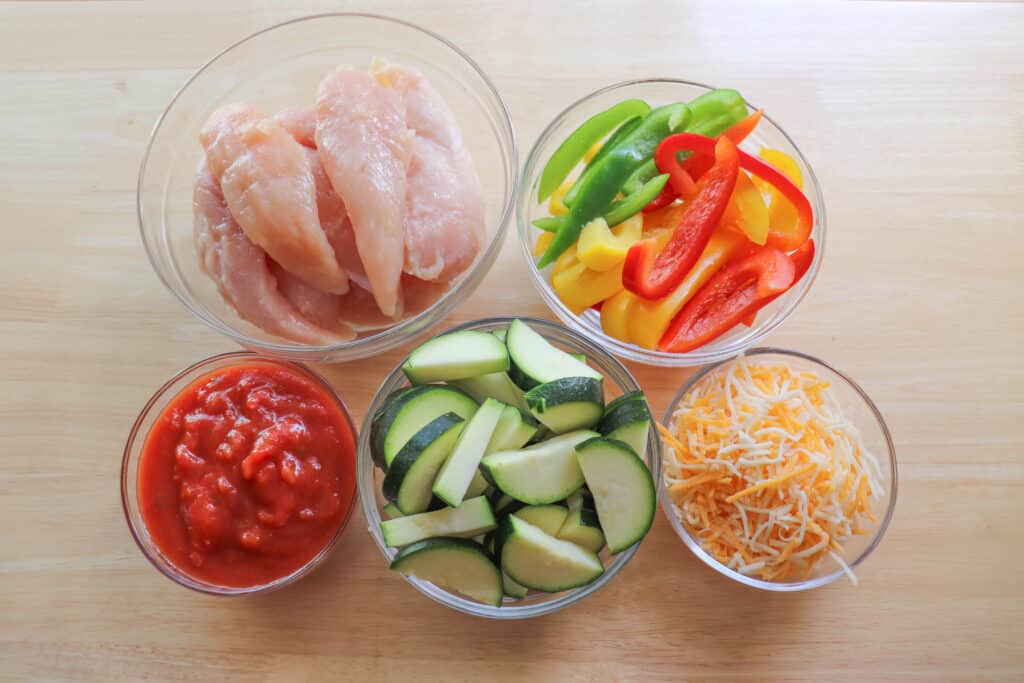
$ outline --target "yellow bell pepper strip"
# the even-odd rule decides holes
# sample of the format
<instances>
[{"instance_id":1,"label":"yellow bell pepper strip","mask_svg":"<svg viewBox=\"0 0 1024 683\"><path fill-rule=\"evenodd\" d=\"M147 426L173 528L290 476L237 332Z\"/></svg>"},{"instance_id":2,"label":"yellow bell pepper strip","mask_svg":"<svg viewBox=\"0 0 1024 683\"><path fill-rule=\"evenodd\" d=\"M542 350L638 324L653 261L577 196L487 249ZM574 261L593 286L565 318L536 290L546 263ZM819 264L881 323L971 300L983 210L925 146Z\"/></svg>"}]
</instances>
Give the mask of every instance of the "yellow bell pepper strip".
<instances>
[{"instance_id":1,"label":"yellow bell pepper strip","mask_svg":"<svg viewBox=\"0 0 1024 683\"><path fill-rule=\"evenodd\" d=\"M552 267L551 274L552 277L574 266L579 264L576 251L576 245L574 244L564 252L560 256L556 261Z\"/></svg>"},{"instance_id":2,"label":"yellow bell pepper strip","mask_svg":"<svg viewBox=\"0 0 1024 683\"><path fill-rule=\"evenodd\" d=\"M554 190L551 195L548 206L549 212L554 216L563 216L568 214L569 210L563 200L566 194L572 186L572 182L565 182Z\"/></svg>"},{"instance_id":3,"label":"yellow bell pepper strip","mask_svg":"<svg viewBox=\"0 0 1024 683\"><path fill-rule=\"evenodd\" d=\"M624 342L629 343L633 341L630 329L630 310L635 301L639 299L635 294L623 289L602 303L600 314L601 327L605 334Z\"/></svg>"},{"instance_id":4,"label":"yellow bell pepper strip","mask_svg":"<svg viewBox=\"0 0 1024 683\"><path fill-rule=\"evenodd\" d=\"M648 300L638 297L629 310L628 325L632 342L647 349L657 349L659 342L673 319L699 288L727 263L742 255L750 248L750 242L742 233L724 224L716 229L700 256L683 281L665 297L655 300Z\"/></svg>"},{"instance_id":5,"label":"yellow bell pepper strip","mask_svg":"<svg viewBox=\"0 0 1024 683\"><path fill-rule=\"evenodd\" d=\"M547 232L543 232L538 235L533 251L533 256L540 256L547 248L554 237L553 233Z\"/></svg>"},{"instance_id":6,"label":"yellow bell pepper strip","mask_svg":"<svg viewBox=\"0 0 1024 683\"><path fill-rule=\"evenodd\" d=\"M637 214L621 224L613 232L603 218L598 218L584 226L577 244L577 259L592 270L605 271L610 270L623 262L630 247L641 239L643 226L642 218Z\"/></svg>"},{"instance_id":7,"label":"yellow bell pepper strip","mask_svg":"<svg viewBox=\"0 0 1024 683\"><path fill-rule=\"evenodd\" d=\"M755 244L762 246L766 243L770 225L769 218L769 209L765 202L762 194L746 172L740 171L737 176L735 188L727 206L722 219L723 223L735 225Z\"/></svg>"},{"instance_id":8,"label":"yellow bell pepper strip","mask_svg":"<svg viewBox=\"0 0 1024 683\"><path fill-rule=\"evenodd\" d=\"M563 141L552 155L542 171L538 187L538 201L542 202L558 185L562 183L593 145L612 132L627 120L647 115L651 107L641 99L629 99L620 102L588 119L578 127Z\"/></svg>"},{"instance_id":9,"label":"yellow bell pepper strip","mask_svg":"<svg viewBox=\"0 0 1024 683\"><path fill-rule=\"evenodd\" d=\"M780 232L792 232L798 220L798 213L793 203L787 201L775 187L770 184L755 177L754 182L769 199L769 222L774 229ZM759 156L780 171L800 189L803 190L803 180L801 172L795 160L784 152L768 148L764 148L759 151Z\"/></svg>"},{"instance_id":10,"label":"yellow bell pepper strip","mask_svg":"<svg viewBox=\"0 0 1024 683\"><path fill-rule=\"evenodd\" d=\"M592 145L583 156L582 160L585 164L589 164L596 156L600 151L604 143L604 142L599 140Z\"/></svg>"},{"instance_id":11,"label":"yellow bell pepper strip","mask_svg":"<svg viewBox=\"0 0 1024 683\"><path fill-rule=\"evenodd\" d=\"M728 138L721 137L714 143L715 165L704 177L696 194L686 205L686 209L669 242L660 252L655 252L652 240L643 240L632 247L627 256L623 272L623 284L625 288L647 299L658 299L668 294L683 280L706 246L712 233L719 223L735 187L739 164L738 150ZM701 136L684 133L668 137L660 144L656 158L666 149L673 153L690 146L694 141L710 140Z\"/></svg>"},{"instance_id":12,"label":"yellow bell pepper strip","mask_svg":"<svg viewBox=\"0 0 1024 683\"><path fill-rule=\"evenodd\" d=\"M596 271L588 268L582 263L577 263L551 276L552 287L565 305L577 315L581 314L594 305L607 299L622 290L622 265L607 271Z\"/></svg>"}]
</instances>

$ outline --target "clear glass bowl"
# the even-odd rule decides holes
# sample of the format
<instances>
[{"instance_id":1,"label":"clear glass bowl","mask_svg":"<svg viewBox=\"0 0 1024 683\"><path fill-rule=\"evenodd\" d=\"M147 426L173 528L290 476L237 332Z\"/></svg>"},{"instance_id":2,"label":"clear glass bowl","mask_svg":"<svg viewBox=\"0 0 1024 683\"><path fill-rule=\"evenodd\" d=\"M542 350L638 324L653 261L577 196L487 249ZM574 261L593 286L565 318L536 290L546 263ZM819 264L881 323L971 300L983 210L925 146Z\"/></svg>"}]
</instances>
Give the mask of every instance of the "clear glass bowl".
<instances>
[{"instance_id":1,"label":"clear glass bowl","mask_svg":"<svg viewBox=\"0 0 1024 683\"><path fill-rule=\"evenodd\" d=\"M828 380L846 416L860 430L865 447L879 459L885 492L876 509L879 519L870 534L854 536L844 544L844 558L852 570L860 565L877 546L888 528L895 506L898 484L895 450L890 433L882 415L870 398L853 379L819 359L796 351L771 348L759 348L746 352L746 356L768 361L784 362L797 370L813 371ZM745 575L729 568L707 553L687 530L669 495L663 478L658 476L659 495L664 512L676 533L699 559L716 571L742 584L765 590L785 592L801 591L826 585L844 576L845 572L832 561L818 562L808 579L768 581ZM701 369L688 379L673 398L662 419L662 424L671 429L674 415L680 403L690 390L711 373L732 360L727 360ZM670 450L666 447L663 457L668 457Z\"/></svg>"},{"instance_id":2,"label":"clear glass bowl","mask_svg":"<svg viewBox=\"0 0 1024 683\"><path fill-rule=\"evenodd\" d=\"M309 574L331 554L347 525L355 502L355 495L331 540L309 561L291 573L267 583L243 587L224 586L203 581L192 576L169 560L151 538L140 508L137 485L140 459L150 429L169 403L183 390L196 380L215 371L238 365L266 364L280 366L304 375L323 387L327 395L332 397L347 422L351 435L357 434L350 413L344 402L324 378L303 365L261 356L250 352L231 352L204 359L181 371L159 388L142 409L131 430L124 449L121 471L121 499L125 518L132 536L142 553L151 564L165 576L180 585L199 592L216 595L244 595L272 591L288 585Z\"/></svg>"},{"instance_id":3,"label":"clear glass bowl","mask_svg":"<svg viewBox=\"0 0 1024 683\"><path fill-rule=\"evenodd\" d=\"M570 327L600 341L601 345L623 358L649 365L683 367L712 363L734 356L758 343L790 316L810 289L820 267L825 251L825 208L818 182L809 164L789 136L768 116L764 116L757 128L739 147L754 156L764 147L781 150L795 159L804 177L804 191L813 207L814 219L811 236L815 240L816 253L809 271L797 285L759 312L755 326L750 328L740 325L705 346L687 353L669 353L651 350L610 337L602 330L599 313L591 309L579 316L564 305L550 283L550 266L542 270L537 267L532 247L541 231L531 224L533 220L548 215L547 202L537 204L537 188L544 165L564 139L586 119L620 101L631 98L645 99L653 106L679 101L688 101L712 89L710 86L674 79L649 79L624 82L606 87L582 98L561 112L543 132L529 153L521 177L516 216L521 245L533 283L550 309ZM752 110L758 107L748 102Z\"/></svg>"},{"instance_id":4,"label":"clear glass bowl","mask_svg":"<svg viewBox=\"0 0 1024 683\"><path fill-rule=\"evenodd\" d=\"M374 355L407 342L436 325L473 292L495 261L504 238L516 185L518 162L513 130L506 105L488 77L472 59L442 37L404 21L374 15L339 13L300 18L265 29L230 46L197 71L174 97L155 125L139 174L137 204L141 234L149 258L160 280L198 319L247 348L270 355L304 361L344 361ZM197 132L210 113L224 103L248 101L269 112L313 101L319 79L342 62L367 68L374 57L390 61L421 71L445 98L457 118L481 181L489 242L476 261L437 302L419 314L350 342L323 346L303 345L271 335L243 320L223 301L212 280L203 273L193 246L192 184L202 153Z\"/></svg>"},{"instance_id":5,"label":"clear glass bowl","mask_svg":"<svg viewBox=\"0 0 1024 683\"><path fill-rule=\"evenodd\" d=\"M433 600L460 612L495 619L521 619L549 614L574 604L606 585L634 556L642 541L615 555L611 555L606 548L600 554L605 566L605 572L594 582L582 587L554 594L531 592L527 598L520 600L506 598L503 606L495 607L464 598L422 579L400 575L418 590ZM366 413L359 439L357 461L358 492L368 529L389 565L399 550L386 545L381 532L382 510L387 501L380 492L385 473L373 463L370 448L371 425L373 417L382 407L387 396L392 392L409 384L399 363L387 377L374 397ZM628 370L615 358L582 335L559 324L539 319L520 317L524 322L555 345L568 351L586 354L593 366L605 375L605 392L607 402L623 393L639 390L639 386ZM470 330L491 331L506 327L516 318L500 317L468 322L445 331ZM661 444L652 428L649 438L645 462L656 480L660 479Z\"/></svg>"}]
</instances>

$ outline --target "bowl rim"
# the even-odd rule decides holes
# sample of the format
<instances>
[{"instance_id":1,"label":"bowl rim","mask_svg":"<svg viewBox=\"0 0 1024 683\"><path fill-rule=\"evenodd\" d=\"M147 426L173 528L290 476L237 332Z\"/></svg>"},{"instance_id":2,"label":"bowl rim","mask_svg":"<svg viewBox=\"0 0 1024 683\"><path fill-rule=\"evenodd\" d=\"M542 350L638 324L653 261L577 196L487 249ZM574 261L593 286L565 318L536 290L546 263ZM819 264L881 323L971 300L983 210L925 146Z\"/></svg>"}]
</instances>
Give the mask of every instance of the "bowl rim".
<instances>
[{"instance_id":1,"label":"bowl rim","mask_svg":"<svg viewBox=\"0 0 1024 683\"><path fill-rule=\"evenodd\" d=\"M884 513L875 530L871 541L857 557L847 563L851 571L864 562L880 543L888 528L894 514L898 491L898 466L895 447L889 428L881 412L865 390L851 377L820 358L800 351L776 347L758 347L744 352L741 356L759 356L776 355L801 359L828 370L843 379L862 400L876 420L885 441L890 480L888 485L889 501ZM842 567L820 577L794 582L779 582L767 581L742 574L729 568L707 553L688 532L679 517L675 512L664 481L664 477L660 475L658 483L658 494L663 512L675 532L689 549L704 563L719 573L741 584L762 590L778 592L797 592L825 586L847 574ZM661 424L667 429L671 429L673 416L684 396L706 376L726 364L737 360L738 356L703 367L684 382L671 400L662 417Z\"/></svg>"},{"instance_id":2,"label":"bowl rim","mask_svg":"<svg viewBox=\"0 0 1024 683\"><path fill-rule=\"evenodd\" d=\"M570 326L583 325L600 340L601 344L617 355L635 362L664 367L692 367L725 360L757 345L793 315L815 282L826 252L827 218L821 183L809 161L786 130L767 114L762 116L791 147L795 157L807 169L804 191L813 207L815 220L811 233L818 226L818 234L814 234L815 254L809 270L797 285L796 295L779 314L755 326L745 337L714 350L705 350L706 346L684 353L669 353L644 348L607 335L598 325L596 329L583 321L583 316L574 314L554 292L550 282L537 267L530 238L532 228L527 215L532 199L531 177L540 171L540 148L553 134L556 127L569 119L576 109L587 102L615 91L634 86L659 85L694 87L707 91L714 90L714 86L672 77L653 77L621 81L603 87L580 97L559 112L538 136L526 157L521 173L516 208L517 230L521 249L534 285L547 305L557 317ZM758 109L751 101L745 100L749 108ZM809 186L814 188L813 196L806 191Z\"/></svg>"},{"instance_id":3,"label":"bowl rim","mask_svg":"<svg viewBox=\"0 0 1024 683\"><path fill-rule=\"evenodd\" d=\"M286 358L295 358L295 354L305 354L325 358L341 352L353 352L351 356L339 360L354 360L366 355L354 355L357 350L367 348L373 353L384 352L418 337L436 326L458 303L449 304L471 281L475 281L467 294L478 286L495 261L504 243L518 192L519 176L518 141L508 106L491 79L477 62L458 46L436 32L409 21L381 14L366 12L323 12L299 17L276 23L249 34L231 43L199 66L177 90L157 118L150 132L137 174L136 187L136 217L143 246L152 269L166 289L195 317L211 328L254 352ZM154 143L166 118L192 84L223 57L240 46L267 33L296 24L325 19L366 19L387 22L418 32L441 43L466 63L480 78L497 107L500 122L508 134L507 167L510 186L499 217L496 230L488 245L478 256L472 267L457 278L444 294L424 310L391 326L351 341L322 345L314 345L258 339L229 325L203 307L192 303L165 277L158 265L145 231L145 214L142 198L146 173Z\"/></svg>"},{"instance_id":4,"label":"bowl rim","mask_svg":"<svg viewBox=\"0 0 1024 683\"><path fill-rule=\"evenodd\" d=\"M202 359L177 372L159 387L146 402L133 423L124 447L119 478L122 510L131 536L142 555L164 576L176 584L203 594L230 597L275 591L299 580L319 567L333 552L352 518L358 496L358 484L336 531L321 549L305 563L290 573L263 584L239 587L210 584L190 576L187 571L158 553L151 552L141 537L147 526L140 509L136 521L130 510L130 500L137 501L137 480L132 487L128 480L129 466L133 459L134 446L141 435L141 443L136 459L140 459L149 433L141 434L142 424L155 408L163 407L165 396L169 402L190 384L180 387L177 393L169 394L176 384L183 380L194 381L219 370L254 361L284 367L312 380L322 387L339 408L348 426L357 456L358 452L358 435L348 405L324 377L304 364L250 351L233 351L219 354ZM159 549L154 540L153 546Z\"/></svg>"},{"instance_id":5,"label":"bowl rim","mask_svg":"<svg viewBox=\"0 0 1024 683\"><path fill-rule=\"evenodd\" d=\"M562 592L550 599L525 605L510 603L497 607L470 600L422 579L401 575L404 580L429 598L451 609L474 616L500 620L524 619L546 615L573 605L605 586L630 562L647 536L625 550L612 556L602 575L589 584ZM375 489L366 490L363 480L369 480L371 488L376 486L374 479L376 466L373 462L369 447L372 422L375 414L388 394L387 388L404 378L402 371L403 357L384 379L368 405L363 421L357 449L357 484L361 506L368 531L386 562L391 562L389 547L385 545L378 526L382 520ZM619 359L595 342L587 339L583 334L559 322L526 316L495 316L468 321L438 332L435 336L468 329L478 329L498 325L505 325L516 319L523 321L543 335L542 330L556 330L569 336L603 371L606 364L628 381L622 392L642 389L634 376ZM643 459L653 478L661 479L662 445L653 427L648 434L648 452Z\"/></svg>"}]
</instances>

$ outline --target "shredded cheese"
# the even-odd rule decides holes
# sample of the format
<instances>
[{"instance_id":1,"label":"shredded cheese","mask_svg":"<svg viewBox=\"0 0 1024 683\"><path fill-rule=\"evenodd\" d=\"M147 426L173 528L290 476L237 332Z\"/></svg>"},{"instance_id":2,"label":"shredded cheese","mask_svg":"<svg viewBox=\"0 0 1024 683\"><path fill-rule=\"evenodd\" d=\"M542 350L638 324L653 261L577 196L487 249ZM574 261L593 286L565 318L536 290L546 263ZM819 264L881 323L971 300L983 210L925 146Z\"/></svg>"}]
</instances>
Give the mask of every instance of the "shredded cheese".
<instances>
[{"instance_id":1,"label":"shredded cheese","mask_svg":"<svg viewBox=\"0 0 1024 683\"><path fill-rule=\"evenodd\" d=\"M785 363L740 357L704 377L686 394L672 418L671 430L658 425L666 451L663 475L676 512L688 530L712 557L735 571L767 580L807 579L824 556L830 557L856 585L856 577L842 555L843 544L855 535L865 534L876 518L870 505L884 496L881 466L864 444L858 429L844 414L828 382L812 371L792 369Z\"/></svg>"}]
</instances>

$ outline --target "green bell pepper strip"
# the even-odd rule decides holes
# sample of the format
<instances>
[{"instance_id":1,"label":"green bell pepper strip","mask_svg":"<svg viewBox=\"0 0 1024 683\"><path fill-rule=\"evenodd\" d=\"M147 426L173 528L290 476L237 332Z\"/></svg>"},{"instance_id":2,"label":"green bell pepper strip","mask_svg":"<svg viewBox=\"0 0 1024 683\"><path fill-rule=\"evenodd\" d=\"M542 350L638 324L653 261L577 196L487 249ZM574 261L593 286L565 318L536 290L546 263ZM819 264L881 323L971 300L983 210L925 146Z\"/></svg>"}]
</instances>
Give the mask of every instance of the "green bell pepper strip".
<instances>
[{"instance_id":1,"label":"green bell pepper strip","mask_svg":"<svg viewBox=\"0 0 1024 683\"><path fill-rule=\"evenodd\" d=\"M638 213L658 195L667 183L669 174L662 174L652 179L639 191L615 202L603 216L609 227L614 227ZM564 222L563 217L547 216L535 220L531 223L539 229L549 232L557 232Z\"/></svg>"},{"instance_id":2,"label":"green bell pepper strip","mask_svg":"<svg viewBox=\"0 0 1024 683\"><path fill-rule=\"evenodd\" d=\"M550 264L576 241L583 226L589 221L606 213L628 177L645 161L650 158L660 141L670 134L669 122L674 116L684 128L688 123L688 115L678 113L688 107L683 102L653 109L632 132L627 135L597 164L585 182L580 182L579 192L562 225L538 263L538 267L542 268Z\"/></svg>"},{"instance_id":3,"label":"green bell pepper strip","mask_svg":"<svg viewBox=\"0 0 1024 683\"><path fill-rule=\"evenodd\" d=\"M609 151L638 126L639 126L643 118L638 116L624 122L608 139L599 151L585 167L580 176L563 198L563 203L567 208L574 202L579 190L582 181L592 172L593 168Z\"/></svg>"},{"instance_id":4,"label":"green bell pepper strip","mask_svg":"<svg viewBox=\"0 0 1024 683\"><path fill-rule=\"evenodd\" d=\"M731 89L720 89L707 92L688 103L692 114L684 132L690 132L710 137L716 137L748 115L746 104L739 92ZM652 178L660 173L652 157L636 170L624 184L622 190L627 196L640 190Z\"/></svg>"},{"instance_id":5,"label":"green bell pepper strip","mask_svg":"<svg viewBox=\"0 0 1024 683\"><path fill-rule=\"evenodd\" d=\"M543 202L560 185L593 145L631 118L645 116L650 110L650 106L641 99L627 99L589 118L572 132L561 144L552 155L543 169L538 187L538 202Z\"/></svg>"}]
</instances>

